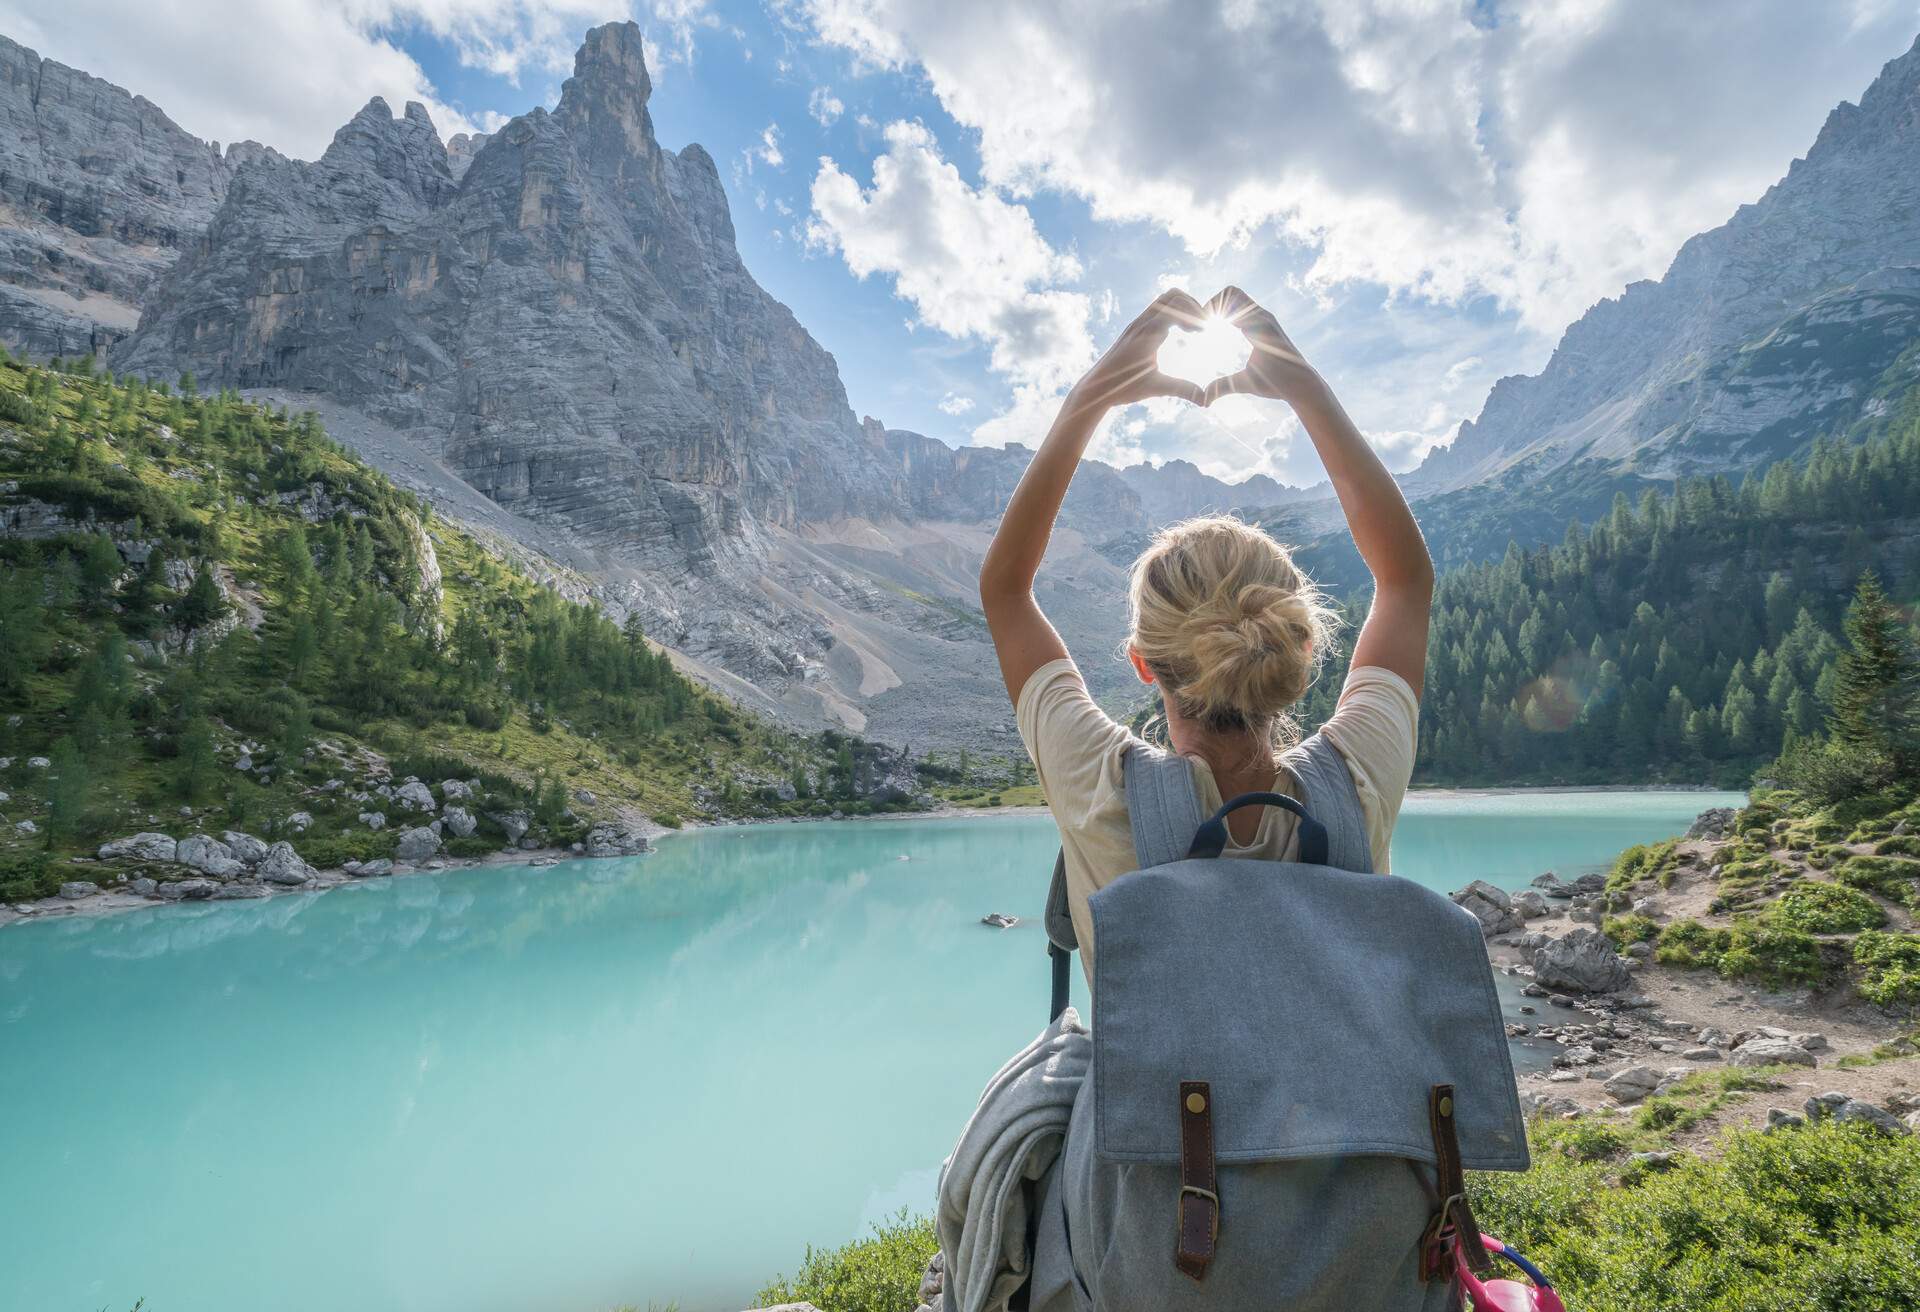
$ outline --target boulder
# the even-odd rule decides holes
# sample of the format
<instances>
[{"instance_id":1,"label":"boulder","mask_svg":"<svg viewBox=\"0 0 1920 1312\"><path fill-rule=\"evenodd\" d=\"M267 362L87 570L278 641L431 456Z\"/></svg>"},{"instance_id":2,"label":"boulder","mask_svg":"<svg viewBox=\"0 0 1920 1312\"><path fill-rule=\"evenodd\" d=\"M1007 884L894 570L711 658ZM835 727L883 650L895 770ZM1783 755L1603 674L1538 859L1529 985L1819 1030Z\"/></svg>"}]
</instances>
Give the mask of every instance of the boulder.
<instances>
[{"instance_id":1,"label":"boulder","mask_svg":"<svg viewBox=\"0 0 1920 1312\"><path fill-rule=\"evenodd\" d=\"M462 807L449 805L443 810L442 817L446 829L452 832L455 837L464 838L472 836L476 828L475 818Z\"/></svg>"},{"instance_id":2,"label":"boulder","mask_svg":"<svg viewBox=\"0 0 1920 1312\"><path fill-rule=\"evenodd\" d=\"M1864 1125L1890 1137L1907 1137L1912 1131L1893 1114L1871 1103L1857 1099L1851 1099L1834 1109L1832 1118L1839 1123Z\"/></svg>"},{"instance_id":3,"label":"boulder","mask_svg":"<svg viewBox=\"0 0 1920 1312\"><path fill-rule=\"evenodd\" d=\"M394 868L393 860L386 858L377 858L361 864L357 872L358 876L364 878L370 877L391 876Z\"/></svg>"},{"instance_id":4,"label":"boulder","mask_svg":"<svg viewBox=\"0 0 1920 1312\"><path fill-rule=\"evenodd\" d=\"M218 878L231 878L245 873L247 867L236 858L231 848L223 842L204 835L192 835L180 841L176 850L176 860L181 864Z\"/></svg>"},{"instance_id":5,"label":"boulder","mask_svg":"<svg viewBox=\"0 0 1920 1312\"><path fill-rule=\"evenodd\" d=\"M1802 1117L1780 1108L1770 1108L1767 1114L1766 1129L1773 1130L1795 1126L1803 1125L1806 1120Z\"/></svg>"},{"instance_id":6,"label":"boulder","mask_svg":"<svg viewBox=\"0 0 1920 1312\"><path fill-rule=\"evenodd\" d=\"M397 860L410 863L418 863L432 856L440 850L441 842L439 834L427 826L407 830L399 835L394 854Z\"/></svg>"},{"instance_id":7,"label":"boulder","mask_svg":"<svg viewBox=\"0 0 1920 1312\"><path fill-rule=\"evenodd\" d=\"M416 780L411 780L399 787L393 794L393 800L406 809L425 812L433 812L438 808L431 793L425 785Z\"/></svg>"},{"instance_id":8,"label":"boulder","mask_svg":"<svg viewBox=\"0 0 1920 1312\"><path fill-rule=\"evenodd\" d=\"M267 857L269 846L265 841L244 832L228 830L220 836L234 858L250 866L256 865Z\"/></svg>"},{"instance_id":9,"label":"boulder","mask_svg":"<svg viewBox=\"0 0 1920 1312\"><path fill-rule=\"evenodd\" d=\"M1702 1046L1684 1050L1681 1055L1685 1060L1697 1062L1713 1062L1721 1059L1721 1054L1718 1049L1710 1046Z\"/></svg>"},{"instance_id":10,"label":"boulder","mask_svg":"<svg viewBox=\"0 0 1920 1312\"><path fill-rule=\"evenodd\" d=\"M71 901L75 901L96 895L100 892L99 885L91 881L70 881L61 884L58 893L59 898Z\"/></svg>"},{"instance_id":11,"label":"boulder","mask_svg":"<svg viewBox=\"0 0 1920 1312\"><path fill-rule=\"evenodd\" d=\"M1529 888L1510 895L1510 905L1515 914L1524 920L1544 917L1550 912L1544 895L1536 889Z\"/></svg>"},{"instance_id":12,"label":"boulder","mask_svg":"<svg viewBox=\"0 0 1920 1312\"><path fill-rule=\"evenodd\" d=\"M14 827L17 832L26 835L31 835L37 833L37 825L30 819L24 819L15 823Z\"/></svg>"},{"instance_id":13,"label":"boulder","mask_svg":"<svg viewBox=\"0 0 1920 1312\"><path fill-rule=\"evenodd\" d=\"M1603 1087L1609 1096L1622 1103L1638 1102L1648 1096L1661 1082L1661 1076L1651 1068L1643 1065L1636 1065L1623 1070L1604 1082Z\"/></svg>"},{"instance_id":14,"label":"boulder","mask_svg":"<svg viewBox=\"0 0 1920 1312\"><path fill-rule=\"evenodd\" d=\"M441 782L439 786L443 800L447 802L466 801L473 797L474 790L464 781L449 779Z\"/></svg>"},{"instance_id":15,"label":"boulder","mask_svg":"<svg viewBox=\"0 0 1920 1312\"><path fill-rule=\"evenodd\" d=\"M289 815L285 823L288 829L296 833L304 833L312 826L314 819L310 813L303 811L299 811Z\"/></svg>"},{"instance_id":16,"label":"boulder","mask_svg":"<svg viewBox=\"0 0 1920 1312\"><path fill-rule=\"evenodd\" d=\"M159 885L156 891L158 897L168 900L205 900L212 897L221 886L213 880L196 878L165 883Z\"/></svg>"},{"instance_id":17,"label":"boulder","mask_svg":"<svg viewBox=\"0 0 1920 1312\"><path fill-rule=\"evenodd\" d=\"M156 880L143 876L134 879L128 884L129 891L140 896L149 896L153 894L157 886Z\"/></svg>"},{"instance_id":18,"label":"boulder","mask_svg":"<svg viewBox=\"0 0 1920 1312\"><path fill-rule=\"evenodd\" d=\"M651 851L651 845L645 836L617 822L600 822L591 829L586 837L583 848L585 855L598 858L638 855Z\"/></svg>"},{"instance_id":19,"label":"boulder","mask_svg":"<svg viewBox=\"0 0 1920 1312\"><path fill-rule=\"evenodd\" d=\"M490 813L490 818L502 827L509 845L518 844L531 828L531 819L527 812L521 811Z\"/></svg>"},{"instance_id":20,"label":"boulder","mask_svg":"<svg viewBox=\"0 0 1920 1312\"><path fill-rule=\"evenodd\" d=\"M286 886L292 886L304 883L313 876L313 871L297 854L289 842L281 841L272 844L258 868L259 879L271 883Z\"/></svg>"},{"instance_id":21,"label":"boulder","mask_svg":"<svg viewBox=\"0 0 1920 1312\"><path fill-rule=\"evenodd\" d=\"M107 843L97 849L100 859L125 859L145 861L170 862L175 860L178 845L170 836L154 832L141 832L129 837Z\"/></svg>"},{"instance_id":22,"label":"boulder","mask_svg":"<svg viewBox=\"0 0 1920 1312\"><path fill-rule=\"evenodd\" d=\"M1521 929L1523 925L1521 917L1513 911L1510 897L1506 892L1483 880L1476 879L1464 888L1449 895L1451 900L1471 913L1479 923L1484 937L1488 937Z\"/></svg>"},{"instance_id":23,"label":"boulder","mask_svg":"<svg viewBox=\"0 0 1920 1312\"><path fill-rule=\"evenodd\" d=\"M384 813L376 811L360 812L357 819L371 830L376 832L384 829L386 822L386 817Z\"/></svg>"},{"instance_id":24,"label":"boulder","mask_svg":"<svg viewBox=\"0 0 1920 1312\"><path fill-rule=\"evenodd\" d=\"M1697 1036L1700 1043L1717 1048L1724 1048L1732 1045L1730 1038L1723 1030L1713 1027L1702 1028Z\"/></svg>"},{"instance_id":25,"label":"boulder","mask_svg":"<svg viewBox=\"0 0 1920 1312\"><path fill-rule=\"evenodd\" d=\"M1535 981L1546 988L1591 993L1617 992L1628 984L1630 975L1610 941L1595 929L1581 927L1535 950L1533 960Z\"/></svg>"},{"instance_id":26,"label":"boulder","mask_svg":"<svg viewBox=\"0 0 1920 1312\"><path fill-rule=\"evenodd\" d=\"M270 895L270 891L265 885L255 881L245 880L233 880L220 885L212 895L213 900L234 900L263 898Z\"/></svg>"},{"instance_id":27,"label":"boulder","mask_svg":"<svg viewBox=\"0 0 1920 1312\"><path fill-rule=\"evenodd\" d=\"M1573 886L1560 879L1555 872L1547 871L1531 880L1532 887L1539 891L1545 898L1562 899L1570 898L1575 894Z\"/></svg>"},{"instance_id":28,"label":"boulder","mask_svg":"<svg viewBox=\"0 0 1920 1312\"><path fill-rule=\"evenodd\" d=\"M1762 1036L1749 1039L1733 1048L1727 1060L1735 1067L1755 1067L1780 1064L1813 1067L1818 1064L1812 1053L1789 1039Z\"/></svg>"},{"instance_id":29,"label":"boulder","mask_svg":"<svg viewBox=\"0 0 1920 1312\"><path fill-rule=\"evenodd\" d=\"M1704 810L1696 818L1684 834L1685 839L1715 839L1725 836L1731 828L1737 814L1734 808L1721 807Z\"/></svg>"}]
</instances>

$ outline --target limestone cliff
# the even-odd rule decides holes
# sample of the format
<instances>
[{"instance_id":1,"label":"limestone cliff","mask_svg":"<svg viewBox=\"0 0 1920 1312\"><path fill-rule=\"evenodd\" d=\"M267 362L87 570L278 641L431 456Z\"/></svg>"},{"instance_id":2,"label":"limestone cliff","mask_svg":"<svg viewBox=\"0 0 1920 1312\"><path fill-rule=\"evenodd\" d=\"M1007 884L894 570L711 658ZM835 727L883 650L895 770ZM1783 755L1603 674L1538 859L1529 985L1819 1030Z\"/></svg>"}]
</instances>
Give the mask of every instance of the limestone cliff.
<instances>
[{"instance_id":1,"label":"limestone cliff","mask_svg":"<svg viewBox=\"0 0 1920 1312\"><path fill-rule=\"evenodd\" d=\"M102 352L134 327L147 290L206 226L226 193L233 160L263 151L249 142L223 157L219 147L183 132L154 104L0 36L0 342L37 357Z\"/></svg>"}]
</instances>

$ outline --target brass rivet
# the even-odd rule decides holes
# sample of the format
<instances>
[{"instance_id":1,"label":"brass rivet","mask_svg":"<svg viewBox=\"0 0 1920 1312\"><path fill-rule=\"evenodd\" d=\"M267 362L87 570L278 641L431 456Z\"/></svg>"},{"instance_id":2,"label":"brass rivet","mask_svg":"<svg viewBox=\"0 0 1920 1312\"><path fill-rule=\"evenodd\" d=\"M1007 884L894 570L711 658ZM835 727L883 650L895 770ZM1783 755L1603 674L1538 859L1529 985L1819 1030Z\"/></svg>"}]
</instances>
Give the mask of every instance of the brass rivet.
<instances>
[{"instance_id":1,"label":"brass rivet","mask_svg":"<svg viewBox=\"0 0 1920 1312\"><path fill-rule=\"evenodd\" d=\"M1207 1106L1206 1098L1198 1092L1189 1093L1185 1101L1186 1108L1190 1113L1199 1114L1205 1111Z\"/></svg>"},{"instance_id":2,"label":"brass rivet","mask_svg":"<svg viewBox=\"0 0 1920 1312\"><path fill-rule=\"evenodd\" d=\"M1449 1096L1443 1096L1439 1103L1439 1111L1441 1116L1446 1117L1450 1117L1453 1112L1453 1099Z\"/></svg>"}]
</instances>

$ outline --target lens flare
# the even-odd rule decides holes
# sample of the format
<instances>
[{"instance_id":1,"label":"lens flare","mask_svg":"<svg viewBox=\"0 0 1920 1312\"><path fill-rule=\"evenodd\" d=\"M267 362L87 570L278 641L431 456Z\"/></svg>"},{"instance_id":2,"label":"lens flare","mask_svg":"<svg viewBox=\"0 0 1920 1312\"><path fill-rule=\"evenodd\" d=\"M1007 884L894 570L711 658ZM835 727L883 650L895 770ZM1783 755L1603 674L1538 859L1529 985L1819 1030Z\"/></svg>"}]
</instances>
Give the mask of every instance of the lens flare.
<instances>
[{"instance_id":1,"label":"lens flare","mask_svg":"<svg viewBox=\"0 0 1920 1312\"><path fill-rule=\"evenodd\" d=\"M1231 374L1243 367L1251 354L1250 343L1241 331L1225 319L1215 315L1207 315L1198 329L1191 331L1175 328L1158 351L1159 368L1162 372L1203 386L1215 378Z\"/></svg>"}]
</instances>

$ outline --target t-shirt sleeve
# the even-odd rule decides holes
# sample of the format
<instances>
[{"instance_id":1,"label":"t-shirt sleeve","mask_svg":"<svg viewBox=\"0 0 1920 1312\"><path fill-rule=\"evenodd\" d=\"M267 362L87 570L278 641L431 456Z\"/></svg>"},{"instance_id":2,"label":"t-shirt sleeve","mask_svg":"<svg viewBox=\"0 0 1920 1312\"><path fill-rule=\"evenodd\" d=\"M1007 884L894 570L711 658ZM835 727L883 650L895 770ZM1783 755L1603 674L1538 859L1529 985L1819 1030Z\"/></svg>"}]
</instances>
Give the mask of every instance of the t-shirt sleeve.
<instances>
[{"instance_id":1,"label":"t-shirt sleeve","mask_svg":"<svg viewBox=\"0 0 1920 1312\"><path fill-rule=\"evenodd\" d=\"M1416 747L1418 700L1404 678L1379 666L1359 666L1350 671L1335 713L1320 730L1345 758L1355 782L1366 819L1376 869L1387 872L1390 839L1412 774Z\"/></svg>"},{"instance_id":2,"label":"t-shirt sleeve","mask_svg":"<svg viewBox=\"0 0 1920 1312\"><path fill-rule=\"evenodd\" d=\"M1092 820L1091 808L1110 788L1102 789L1103 777L1113 768L1129 732L1098 707L1071 659L1061 658L1043 665L1030 676L1016 703L1016 724L1053 813L1063 828L1080 828Z\"/></svg>"}]
</instances>

